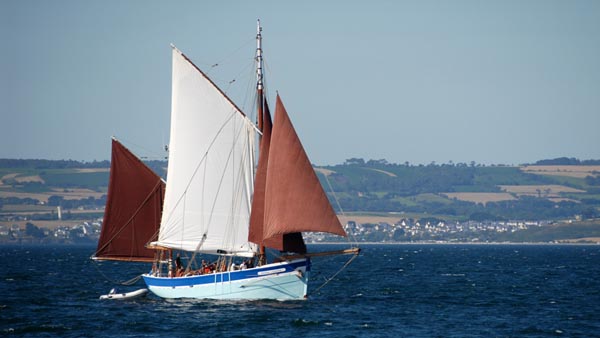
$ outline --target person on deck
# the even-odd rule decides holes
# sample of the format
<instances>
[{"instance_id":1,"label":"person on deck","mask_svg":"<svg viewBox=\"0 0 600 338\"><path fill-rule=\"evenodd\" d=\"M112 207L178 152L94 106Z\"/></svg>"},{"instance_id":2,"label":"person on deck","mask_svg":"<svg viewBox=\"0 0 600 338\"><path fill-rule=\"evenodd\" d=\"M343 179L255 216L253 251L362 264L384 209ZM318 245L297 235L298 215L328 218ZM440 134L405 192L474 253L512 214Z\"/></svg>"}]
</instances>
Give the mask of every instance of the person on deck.
<instances>
[{"instance_id":1,"label":"person on deck","mask_svg":"<svg viewBox=\"0 0 600 338\"><path fill-rule=\"evenodd\" d=\"M176 263L176 271L175 276L178 277L182 276L184 271L184 269L182 265L181 260L179 255L177 255L175 263Z\"/></svg>"}]
</instances>

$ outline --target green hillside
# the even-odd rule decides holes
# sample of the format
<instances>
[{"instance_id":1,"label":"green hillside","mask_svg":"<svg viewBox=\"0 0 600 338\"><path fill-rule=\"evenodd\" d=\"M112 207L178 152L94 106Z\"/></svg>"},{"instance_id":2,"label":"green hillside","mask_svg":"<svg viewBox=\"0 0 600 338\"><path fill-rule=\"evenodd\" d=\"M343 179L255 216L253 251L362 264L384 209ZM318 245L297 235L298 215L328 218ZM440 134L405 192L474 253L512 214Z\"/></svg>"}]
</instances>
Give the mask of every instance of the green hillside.
<instances>
[{"instance_id":1,"label":"green hillside","mask_svg":"<svg viewBox=\"0 0 600 338\"><path fill-rule=\"evenodd\" d=\"M317 173L335 208L348 212L380 212L407 213L450 220L498 220L521 219L551 220L574 218L593 218L600 216L600 163L570 159L543 160L534 165L517 167L500 165L486 166L473 163L458 163L418 165L388 163L384 160L367 160L353 158L340 165L316 167ZM0 159L0 210L6 212L23 210L22 205L41 205L85 209L98 208L104 205L110 162L92 162ZM164 178L167 164L163 161L151 161L147 164Z\"/></svg>"},{"instance_id":2,"label":"green hillside","mask_svg":"<svg viewBox=\"0 0 600 338\"><path fill-rule=\"evenodd\" d=\"M106 202L106 194L109 176L110 163L106 161L96 162L81 162L69 160L65 161L0 159L0 217L10 219L16 215L34 220L49 220L56 219L57 215L54 211L60 206L65 212L62 219L69 219L79 217L69 211L76 210L81 214L85 214L89 211L94 215L102 215L102 209ZM151 161L146 163L156 172L164 176L166 165L165 161ZM22 214L27 212L31 212L30 216Z\"/></svg>"},{"instance_id":3,"label":"green hillside","mask_svg":"<svg viewBox=\"0 0 600 338\"><path fill-rule=\"evenodd\" d=\"M416 165L388 163L384 160L375 160L349 159L344 164L316 168L325 190L334 191L330 195L332 200L337 199L343 211L408 212L469 220L536 219L557 219L573 217L593 218L600 214L600 174L596 169L597 165L577 165L578 175L561 167L550 175L535 166L526 167L496 166L483 166L472 163ZM555 169L549 163L542 168Z\"/></svg>"}]
</instances>

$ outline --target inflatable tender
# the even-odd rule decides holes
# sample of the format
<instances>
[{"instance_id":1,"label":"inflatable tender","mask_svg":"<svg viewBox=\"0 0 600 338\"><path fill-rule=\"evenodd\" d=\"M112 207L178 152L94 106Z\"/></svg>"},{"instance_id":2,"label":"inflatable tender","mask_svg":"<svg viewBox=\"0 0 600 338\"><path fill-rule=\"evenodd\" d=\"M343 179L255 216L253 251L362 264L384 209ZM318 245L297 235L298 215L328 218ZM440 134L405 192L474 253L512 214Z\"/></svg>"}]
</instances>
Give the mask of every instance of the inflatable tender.
<instances>
[{"instance_id":1,"label":"inflatable tender","mask_svg":"<svg viewBox=\"0 0 600 338\"><path fill-rule=\"evenodd\" d=\"M110 300L108 299L117 300L121 300L132 299L143 296L149 291L145 288L125 293L117 293L115 289L114 288L106 295L102 295L100 296L100 300Z\"/></svg>"}]
</instances>

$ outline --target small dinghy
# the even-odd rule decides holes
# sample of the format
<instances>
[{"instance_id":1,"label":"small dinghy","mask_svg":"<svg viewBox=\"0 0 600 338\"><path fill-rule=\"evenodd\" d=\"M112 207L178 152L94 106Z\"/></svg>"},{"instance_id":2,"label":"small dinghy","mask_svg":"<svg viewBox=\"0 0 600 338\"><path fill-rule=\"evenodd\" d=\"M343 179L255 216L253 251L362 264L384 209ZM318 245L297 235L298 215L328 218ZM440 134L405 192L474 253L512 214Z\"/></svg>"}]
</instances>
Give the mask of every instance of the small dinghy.
<instances>
[{"instance_id":1,"label":"small dinghy","mask_svg":"<svg viewBox=\"0 0 600 338\"><path fill-rule=\"evenodd\" d=\"M101 295L100 298L102 300L112 299L115 300L121 300L132 299L143 296L149 291L145 288L125 293L117 293L115 289L114 288L106 295Z\"/></svg>"}]
</instances>

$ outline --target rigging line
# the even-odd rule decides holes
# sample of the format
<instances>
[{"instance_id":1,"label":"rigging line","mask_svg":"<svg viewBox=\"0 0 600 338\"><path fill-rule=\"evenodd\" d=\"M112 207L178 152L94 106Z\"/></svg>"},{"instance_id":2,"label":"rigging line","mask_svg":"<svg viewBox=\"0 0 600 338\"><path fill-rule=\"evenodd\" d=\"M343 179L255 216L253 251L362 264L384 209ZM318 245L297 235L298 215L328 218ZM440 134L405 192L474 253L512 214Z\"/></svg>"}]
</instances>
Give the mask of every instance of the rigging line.
<instances>
[{"instance_id":1,"label":"rigging line","mask_svg":"<svg viewBox=\"0 0 600 338\"><path fill-rule=\"evenodd\" d=\"M205 231L201 239L195 249L187 268L191 267L190 266L195 260L197 254L203 245L207 237L206 235L207 231ZM204 166L202 178L202 187L206 187L206 179L207 167L208 161L204 161ZM202 193L200 204L200 210L204 210L205 199L205 195L206 194ZM201 217L201 228L205 229L204 228L204 217Z\"/></svg>"},{"instance_id":2,"label":"rigging line","mask_svg":"<svg viewBox=\"0 0 600 338\"><path fill-rule=\"evenodd\" d=\"M227 53L227 55L221 58L220 61L214 62L211 64L209 69L215 68L220 66L221 64L225 63L225 61L231 58L237 54L244 48L245 48L250 44L255 42L255 37L253 37L253 38L244 43L233 51ZM207 65L209 64L205 64L203 65Z\"/></svg>"},{"instance_id":3,"label":"rigging line","mask_svg":"<svg viewBox=\"0 0 600 338\"><path fill-rule=\"evenodd\" d=\"M226 174L226 170L224 170L222 174L218 183L216 193L209 214L209 218L207 222L206 229L204 233L203 238L196 248L194 252L198 252L203 244L207 233L212 223L212 220L214 213L215 208L217 204L218 197L221 191ZM238 128L237 132L233 133L235 136L233 140L233 145L230 150L228 154L226 162L224 163L224 167L227 168L231 166L230 163L235 149L235 145L239 143L239 139L243 133L240 131L248 130L244 127L248 125L246 123L242 123L241 128ZM199 165L192 176L193 179L199 168ZM222 126L218 133L219 134L224 130L224 126ZM205 159L208 154L208 150L204 157ZM236 112L234 111L232 116L235 116ZM210 144L212 148L214 142ZM191 183L191 178L190 182L186 191ZM233 126L235 131L235 126Z\"/></svg>"},{"instance_id":4,"label":"rigging line","mask_svg":"<svg viewBox=\"0 0 600 338\"><path fill-rule=\"evenodd\" d=\"M157 152L149 149L145 147L135 143L129 140L119 137L119 141L123 141L128 144L132 145L149 153L158 158L164 158L164 155L160 154Z\"/></svg>"},{"instance_id":5,"label":"rigging line","mask_svg":"<svg viewBox=\"0 0 600 338\"><path fill-rule=\"evenodd\" d=\"M336 203L336 204L340 211L340 215L345 216L344 210L343 210L335 192L333 189L328 177L324 172L323 175L332 194ZM351 232L350 235L352 237L352 241L353 243L357 243L354 233Z\"/></svg>"},{"instance_id":6,"label":"rigging line","mask_svg":"<svg viewBox=\"0 0 600 338\"><path fill-rule=\"evenodd\" d=\"M145 243L145 246L149 245L152 241L152 239L156 239L157 242L160 231L160 225L162 213L164 205L164 190L160 189L159 191L162 190L161 199L161 204L160 213L158 216L158 222L157 222L159 226L157 228L150 239ZM166 185L166 181L165 181L161 178L160 180ZM155 220L156 222L156 217Z\"/></svg>"},{"instance_id":7,"label":"rigging line","mask_svg":"<svg viewBox=\"0 0 600 338\"><path fill-rule=\"evenodd\" d=\"M197 254L204 243L207 237L205 232L205 234L203 234L201 241L200 241L192 255L191 259L188 262L188 266L187 264L186 270L190 268L192 264L195 260Z\"/></svg>"},{"instance_id":8,"label":"rigging line","mask_svg":"<svg viewBox=\"0 0 600 338\"><path fill-rule=\"evenodd\" d=\"M338 198L337 200L337 195L336 195L328 178L328 174L327 176L324 172L323 175L333 196L337 206L338 206L339 209L341 214L344 216L345 216L344 212L340 204Z\"/></svg>"},{"instance_id":9,"label":"rigging line","mask_svg":"<svg viewBox=\"0 0 600 338\"><path fill-rule=\"evenodd\" d=\"M184 60L185 60L208 82L217 92L221 94L224 99L230 103L232 107L234 107L241 116L257 129L252 122L240 108L232 101L230 97L225 94L220 87L216 85L212 79L208 77L205 73L192 62L189 58L173 45L171 45L174 50L182 56Z\"/></svg>"},{"instance_id":10,"label":"rigging line","mask_svg":"<svg viewBox=\"0 0 600 338\"><path fill-rule=\"evenodd\" d=\"M206 151L200 160L194 171L191 176L182 194L177 201L170 211L169 214L165 221L169 221L173 215L173 213L179 205L186 194L188 190L202 163L206 160L208 155L210 151L221 134L225 128L238 112L239 111L235 111L226 119L218 130L208 146Z\"/></svg>"},{"instance_id":11,"label":"rigging line","mask_svg":"<svg viewBox=\"0 0 600 338\"><path fill-rule=\"evenodd\" d=\"M247 158L246 155L245 146L241 149L240 160L240 164L238 172L232 171L231 175L231 179L234 183L231 188L231 192L233 199L231 205L231 212L229 217L232 220L228 220L226 224L232 225L236 222L235 216L235 212L240 209L240 205L243 201L244 194L240 194L239 192L243 193L246 187L244 178L246 177L244 175L246 167L241 164L246 163ZM235 156L234 151L237 150L232 147L231 153L231 157ZM228 233L231 235L232 230L235 230L230 225ZM239 134L242 135L246 135L242 127ZM234 143L238 143L237 142L234 138ZM230 238L232 241L233 239L231 236ZM247 143L245 141L244 145ZM248 141L247 137L246 141Z\"/></svg>"},{"instance_id":12,"label":"rigging line","mask_svg":"<svg viewBox=\"0 0 600 338\"><path fill-rule=\"evenodd\" d=\"M207 175L208 160L204 162L204 165L202 179L202 186L203 188L201 196L200 206L200 210L204 210L205 204L205 198L206 196L205 191ZM206 239L208 230L205 224L205 219L204 214L201 218L200 223L201 228L206 230L204 232L201 240L195 249L195 252L193 257L195 260L195 253L199 251L203 245Z\"/></svg>"},{"instance_id":13,"label":"rigging line","mask_svg":"<svg viewBox=\"0 0 600 338\"><path fill-rule=\"evenodd\" d=\"M248 116L251 121L255 122L255 113L254 106L256 101L254 95L253 95L256 91L256 82L254 82L251 76L245 75L238 75L237 79L243 80L246 79L250 79L246 82L245 80L246 86L242 86L244 82L238 81L243 83L238 87L239 95L241 99L241 106L248 112ZM249 100L253 100L249 103Z\"/></svg>"},{"instance_id":14,"label":"rigging line","mask_svg":"<svg viewBox=\"0 0 600 338\"><path fill-rule=\"evenodd\" d=\"M210 215L208 221L206 233L210 227L212 223L212 219L217 202L217 198L221 191L226 174L226 171L224 170L221 176L218 184L217 189L209 215ZM234 150L236 149L235 145L238 144L241 132L242 128L237 131L233 140L233 145L228 153L226 162L224 163L224 167L227 168L231 166L233 167L233 164L230 165L231 160L234 155ZM232 168L233 174L235 173L235 168ZM229 224L229 219L228 222Z\"/></svg>"},{"instance_id":15,"label":"rigging line","mask_svg":"<svg viewBox=\"0 0 600 338\"><path fill-rule=\"evenodd\" d=\"M251 85L253 91L256 91L256 70L254 66L255 64L255 59L253 58L243 67L237 75L237 78L244 79L248 80L244 82L248 83L247 84Z\"/></svg>"},{"instance_id":16,"label":"rigging line","mask_svg":"<svg viewBox=\"0 0 600 338\"><path fill-rule=\"evenodd\" d=\"M105 274L101 271L98 265L98 262L92 260L93 265L101 276L102 276L109 282L113 284L123 285L124 286L129 286L134 284L141 279L142 275L141 274L126 281L121 282L110 278Z\"/></svg>"},{"instance_id":17,"label":"rigging line","mask_svg":"<svg viewBox=\"0 0 600 338\"><path fill-rule=\"evenodd\" d=\"M232 85L233 84L236 82L235 77L233 80L229 81L227 87L223 90L226 94L228 92Z\"/></svg>"},{"instance_id":18,"label":"rigging line","mask_svg":"<svg viewBox=\"0 0 600 338\"><path fill-rule=\"evenodd\" d=\"M358 257L358 253L352 255L346 263L333 275L330 278L326 279L326 281L316 289L312 291L309 295L312 295L319 291L321 289L331 281L349 265L352 261Z\"/></svg>"},{"instance_id":19,"label":"rigging line","mask_svg":"<svg viewBox=\"0 0 600 338\"><path fill-rule=\"evenodd\" d=\"M246 74L248 74L248 70L252 68L253 62L249 62L251 63L247 63L234 77L232 81L237 81L237 79L251 78L252 77Z\"/></svg>"},{"instance_id":20,"label":"rigging line","mask_svg":"<svg viewBox=\"0 0 600 338\"><path fill-rule=\"evenodd\" d=\"M249 78L251 77L247 75L248 71L252 66L253 62L250 62L245 65L240 71L235 74L231 80L225 81L227 82L227 86L223 91L227 94L232 87L231 86L241 82L237 80L242 80L245 78ZM245 107L246 100L242 100L243 104L242 103L241 107Z\"/></svg>"},{"instance_id":21,"label":"rigging line","mask_svg":"<svg viewBox=\"0 0 600 338\"><path fill-rule=\"evenodd\" d=\"M251 188L247 185L248 181L247 172L248 169L246 163L250 163L251 158L249 153L250 137L248 133L244 132L245 133L239 133L249 137L245 137L246 142L238 163L239 167L238 171L232 173L232 181L236 183L232 187L233 200L231 204L231 215L226 223L228 226L224 238L224 245L225 243L225 239L229 239L229 245L233 248L232 244L236 244L235 237L236 232L233 225L239 222L239 217L235 218L242 215L237 215L242 208L242 203L246 201L251 204L251 198L246 192L250 193ZM243 130L248 132L248 129Z\"/></svg>"},{"instance_id":22,"label":"rigging line","mask_svg":"<svg viewBox=\"0 0 600 338\"><path fill-rule=\"evenodd\" d=\"M269 65L264 57L263 58L263 95L266 99L268 97L267 95L268 93L267 88L269 87L268 84L268 80L270 77L272 73L271 69L270 69ZM267 74L268 71L269 76L266 76Z\"/></svg>"}]
</instances>

